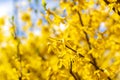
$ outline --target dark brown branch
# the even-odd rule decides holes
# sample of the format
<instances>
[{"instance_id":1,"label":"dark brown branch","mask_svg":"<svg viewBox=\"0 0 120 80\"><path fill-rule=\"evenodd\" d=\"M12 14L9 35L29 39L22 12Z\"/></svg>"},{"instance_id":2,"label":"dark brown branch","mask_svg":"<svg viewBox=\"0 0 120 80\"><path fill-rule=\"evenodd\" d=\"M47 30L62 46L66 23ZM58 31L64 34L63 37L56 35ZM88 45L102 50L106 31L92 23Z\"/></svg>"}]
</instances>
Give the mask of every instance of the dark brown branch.
<instances>
[{"instance_id":1,"label":"dark brown branch","mask_svg":"<svg viewBox=\"0 0 120 80\"><path fill-rule=\"evenodd\" d=\"M84 32L87 43L90 50L92 49L91 44L89 40L88 34L84 31L82 32Z\"/></svg>"},{"instance_id":2,"label":"dark brown branch","mask_svg":"<svg viewBox=\"0 0 120 80\"><path fill-rule=\"evenodd\" d=\"M83 28L84 25L82 21L82 19L81 15L79 11L77 11L77 15L78 13L80 23L82 26Z\"/></svg>"},{"instance_id":3,"label":"dark brown branch","mask_svg":"<svg viewBox=\"0 0 120 80\"><path fill-rule=\"evenodd\" d=\"M97 63L95 58L94 58L92 54L90 54L90 56L92 60L92 61L89 62L95 67L96 70L100 69L98 70L101 70L103 72L105 71L101 69L97 66ZM88 34L84 31L83 31L85 35L87 43L88 43L89 50L91 50L92 49L91 44L89 40ZM79 11L77 11L77 13L79 17L80 22L83 28L84 25L82 21L81 15ZM111 80L111 78L109 77L106 79Z\"/></svg>"},{"instance_id":4,"label":"dark brown branch","mask_svg":"<svg viewBox=\"0 0 120 80\"><path fill-rule=\"evenodd\" d=\"M76 53L77 53L77 51L66 45L65 45L67 48ZM85 57L81 54L79 54L80 57Z\"/></svg>"},{"instance_id":5,"label":"dark brown branch","mask_svg":"<svg viewBox=\"0 0 120 80\"><path fill-rule=\"evenodd\" d=\"M110 4L110 2L106 0L103 1L107 4Z\"/></svg>"},{"instance_id":6,"label":"dark brown branch","mask_svg":"<svg viewBox=\"0 0 120 80\"><path fill-rule=\"evenodd\" d=\"M74 78L76 80L81 80L78 74L73 72L72 69L72 61L70 61L70 73Z\"/></svg>"},{"instance_id":7,"label":"dark brown branch","mask_svg":"<svg viewBox=\"0 0 120 80\"><path fill-rule=\"evenodd\" d=\"M93 57L90 53L90 57L91 56L93 60L88 62L93 65L95 68L95 70L99 70L103 72L105 71L97 66L95 58L93 58ZM77 76L76 78L77 74L73 73L72 70L72 61L70 64L70 73L75 79L76 80L77 80ZM77 51L71 48L66 45L65 45L67 48L76 53L77 53ZM79 56L84 58L84 56L80 54L79 55ZM106 78L109 80L111 80L111 78L109 77ZM76 75L76 76L75 77L75 75Z\"/></svg>"},{"instance_id":8,"label":"dark brown branch","mask_svg":"<svg viewBox=\"0 0 120 80\"><path fill-rule=\"evenodd\" d=\"M104 0L104 1L106 4L115 3L120 3L120 0L118 0L115 2L109 2L108 0Z\"/></svg>"},{"instance_id":9,"label":"dark brown branch","mask_svg":"<svg viewBox=\"0 0 120 80\"><path fill-rule=\"evenodd\" d=\"M66 45L65 44L66 47L76 53L77 53L77 51Z\"/></svg>"},{"instance_id":10,"label":"dark brown branch","mask_svg":"<svg viewBox=\"0 0 120 80\"><path fill-rule=\"evenodd\" d=\"M11 21L12 19L11 23L12 25L14 30L12 34L14 38L17 42L16 51L17 49L17 56L19 57L20 67L20 73L19 80L22 80L22 67L21 63L22 59L22 55L20 53L20 48L19 50L20 46L20 41L16 33L16 27L14 23L14 17L12 17Z\"/></svg>"},{"instance_id":11,"label":"dark brown branch","mask_svg":"<svg viewBox=\"0 0 120 80\"><path fill-rule=\"evenodd\" d=\"M112 3L114 3L119 4L120 2L120 0L118 0L115 2L110 2L106 0L103 1L108 5ZM115 7L113 7L113 11L115 12ZM118 11L117 14L120 15L120 11Z\"/></svg>"},{"instance_id":12,"label":"dark brown branch","mask_svg":"<svg viewBox=\"0 0 120 80\"><path fill-rule=\"evenodd\" d=\"M18 43L17 46L17 54L19 58L20 66L20 73L19 80L22 80L22 75L23 77L22 72L22 64L21 63L22 59L22 55L20 53L20 48L19 50L20 46L20 42L18 38L16 36L15 40L16 39Z\"/></svg>"}]
</instances>

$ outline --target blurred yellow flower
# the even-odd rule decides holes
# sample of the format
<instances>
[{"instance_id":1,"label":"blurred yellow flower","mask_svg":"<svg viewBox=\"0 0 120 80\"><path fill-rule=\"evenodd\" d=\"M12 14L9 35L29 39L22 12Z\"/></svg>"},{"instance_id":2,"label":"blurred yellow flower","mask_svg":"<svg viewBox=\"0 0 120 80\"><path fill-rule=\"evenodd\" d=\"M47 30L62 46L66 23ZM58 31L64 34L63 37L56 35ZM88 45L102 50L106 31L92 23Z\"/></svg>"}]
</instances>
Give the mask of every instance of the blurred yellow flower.
<instances>
[{"instance_id":1,"label":"blurred yellow flower","mask_svg":"<svg viewBox=\"0 0 120 80\"><path fill-rule=\"evenodd\" d=\"M19 13L18 24L15 24L16 20L14 17L10 18L9 23L6 16L0 17L0 80L120 80L120 23L120 17L119 12L120 8L120 4L118 4L118 0L98 0L83 0L59 0L60 7L53 9L49 8L48 2L47 0L35 0L37 4L40 1L45 9L45 13L37 9L30 6L26 11L22 11ZM107 29L101 33L101 27ZM111 3L105 5L103 1L106 1L106 3ZM27 2L21 2L24 3L26 6ZM20 28L18 25L20 20ZM31 5L32 0L29 0ZM113 9L112 14L110 9ZM105 25L101 25L102 22ZM54 0L52 1L58 1ZM19 6L16 7L19 8Z\"/></svg>"},{"instance_id":2,"label":"blurred yellow flower","mask_svg":"<svg viewBox=\"0 0 120 80\"><path fill-rule=\"evenodd\" d=\"M42 20L40 19L39 19L36 24L38 25L36 26L40 26L42 24Z\"/></svg>"},{"instance_id":3,"label":"blurred yellow flower","mask_svg":"<svg viewBox=\"0 0 120 80\"><path fill-rule=\"evenodd\" d=\"M5 24L5 20L4 17L0 17L0 26L3 26Z\"/></svg>"},{"instance_id":4,"label":"blurred yellow flower","mask_svg":"<svg viewBox=\"0 0 120 80\"><path fill-rule=\"evenodd\" d=\"M24 13L21 13L21 20L24 22L29 22L31 20L30 13L26 12L22 12Z\"/></svg>"}]
</instances>

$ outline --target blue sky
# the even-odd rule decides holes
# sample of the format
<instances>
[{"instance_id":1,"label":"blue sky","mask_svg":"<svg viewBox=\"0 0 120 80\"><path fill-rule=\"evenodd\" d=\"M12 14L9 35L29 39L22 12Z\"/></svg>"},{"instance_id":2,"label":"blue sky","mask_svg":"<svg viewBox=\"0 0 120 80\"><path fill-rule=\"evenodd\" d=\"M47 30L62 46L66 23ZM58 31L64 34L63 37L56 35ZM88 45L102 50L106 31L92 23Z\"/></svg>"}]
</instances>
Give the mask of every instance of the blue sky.
<instances>
[{"instance_id":1,"label":"blue sky","mask_svg":"<svg viewBox=\"0 0 120 80\"><path fill-rule=\"evenodd\" d=\"M24 2L28 0L0 0L0 17L3 16L7 15L11 16L17 13L13 13L15 12L14 9L15 11L14 6L14 1L19 1L19 5L22 1ZM59 0L54 1L56 0L46 0L47 4L47 8L53 8L59 6L59 1L58 3ZM103 22L102 22L99 27L99 31L102 32L103 32L107 29L106 28ZM30 6L36 9L37 6L36 5L34 1L36 0L32 0L32 4L28 5L28 6L32 5ZM42 11L43 11L43 7L41 5L41 0L38 1L40 1L39 6L39 10ZM22 6L23 8L26 6ZM20 6L21 6L21 5L20 4Z\"/></svg>"},{"instance_id":2,"label":"blue sky","mask_svg":"<svg viewBox=\"0 0 120 80\"><path fill-rule=\"evenodd\" d=\"M7 15L12 15L14 11L14 5L13 4L15 0L0 0L0 16ZM57 1L59 0L54 1L56 0L46 0L48 4L47 5L48 8L52 8L59 5ZM43 9L41 5L41 3L40 2L39 6L40 4L39 9L43 10L41 9ZM16 0L20 2L23 1L28 1L26 0ZM35 7L34 3L33 2L32 6ZM40 1L42 0L38 0ZM35 0L33 0L33 1L34 1Z\"/></svg>"},{"instance_id":3,"label":"blue sky","mask_svg":"<svg viewBox=\"0 0 120 80\"><path fill-rule=\"evenodd\" d=\"M14 15L16 17L15 20L18 28L17 29L17 34L19 35L23 35L23 32L21 30L22 26L21 28L22 22L21 24L17 18L17 14L18 16L17 12L18 13L16 9L15 8L15 3L14 5L15 1L18 1L17 5L18 5L20 10L26 10L27 7L31 7L33 10L38 9L43 12L44 12L43 8L41 4L41 0L39 0L39 4L37 6L35 2L37 0L32 0L32 2L30 3L26 2L29 0L0 0L0 17L3 16L7 16L5 15L9 16L9 17ZM46 0L47 4L47 8L53 8L58 6L59 5L58 0L54 1L56 0ZM31 17L34 18L32 20L36 21L37 18L35 13L33 12ZM21 5L23 4L28 4L26 5Z\"/></svg>"},{"instance_id":4,"label":"blue sky","mask_svg":"<svg viewBox=\"0 0 120 80\"><path fill-rule=\"evenodd\" d=\"M0 0L0 16L6 15L10 14L8 15L12 15L13 8L13 4L12 0Z\"/></svg>"}]
</instances>

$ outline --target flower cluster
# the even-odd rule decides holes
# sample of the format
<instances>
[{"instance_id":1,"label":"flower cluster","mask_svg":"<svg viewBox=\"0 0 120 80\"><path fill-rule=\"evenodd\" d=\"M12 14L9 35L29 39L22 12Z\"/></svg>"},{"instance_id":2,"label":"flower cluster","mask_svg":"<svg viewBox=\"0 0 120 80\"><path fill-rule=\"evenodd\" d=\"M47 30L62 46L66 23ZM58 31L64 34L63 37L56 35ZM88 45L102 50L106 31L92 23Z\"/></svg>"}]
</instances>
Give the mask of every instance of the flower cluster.
<instances>
[{"instance_id":1,"label":"flower cluster","mask_svg":"<svg viewBox=\"0 0 120 80\"><path fill-rule=\"evenodd\" d=\"M119 80L120 78L120 32L119 34L120 28L120 20L119 9L120 7L119 0L62 0L58 1L59 5L57 8L53 9L46 7L49 3L44 0L42 0L42 4L46 13L40 12L35 10L35 12L39 14L41 17L35 21L31 17L34 10L31 8L29 8L25 11L20 11L18 17L19 15L19 21L21 21L22 25L21 29L25 32L25 36L18 36L17 32L17 28L18 24L15 24L15 18L4 17L0 17L0 79L3 80Z\"/></svg>"}]
</instances>

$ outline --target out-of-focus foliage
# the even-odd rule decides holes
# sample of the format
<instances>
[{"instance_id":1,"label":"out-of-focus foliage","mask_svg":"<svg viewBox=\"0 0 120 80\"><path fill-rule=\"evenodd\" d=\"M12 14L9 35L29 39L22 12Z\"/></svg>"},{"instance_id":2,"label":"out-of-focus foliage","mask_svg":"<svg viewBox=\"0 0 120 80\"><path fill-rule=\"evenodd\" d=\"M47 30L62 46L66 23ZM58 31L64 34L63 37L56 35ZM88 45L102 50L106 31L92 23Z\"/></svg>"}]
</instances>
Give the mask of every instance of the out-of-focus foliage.
<instances>
[{"instance_id":1,"label":"out-of-focus foliage","mask_svg":"<svg viewBox=\"0 0 120 80\"><path fill-rule=\"evenodd\" d=\"M0 17L0 80L120 80L120 13L119 15L120 9L120 0L59 0L59 4L57 8L52 9L46 6L50 3L45 0L41 0L42 4L45 9L45 13L35 10L35 12L40 14L41 18L37 19L37 21L32 20L32 13L33 9L29 8L25 11L20 11L19 19L22 23L22 29L27 36L18 36L16 31L18 24L15 24L14 17L9 19L6 16ZM31 0L28 1L31 2ZM49 1L55 1L51 0ZM35 30L30 29L36 29Z\"/></svg>"}]
</instances>

